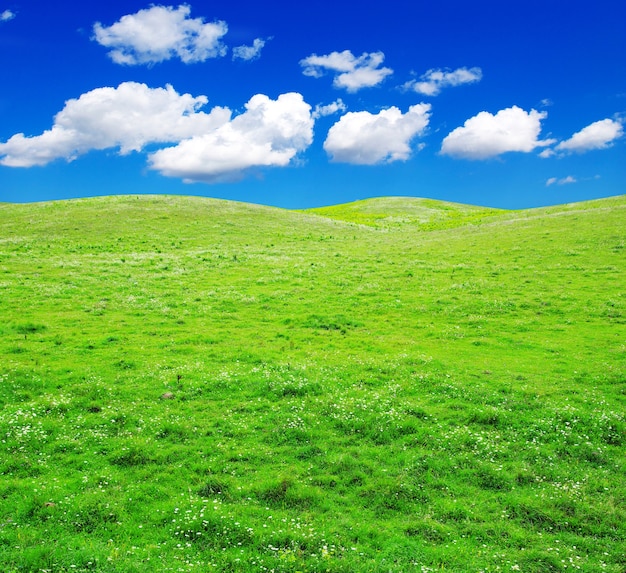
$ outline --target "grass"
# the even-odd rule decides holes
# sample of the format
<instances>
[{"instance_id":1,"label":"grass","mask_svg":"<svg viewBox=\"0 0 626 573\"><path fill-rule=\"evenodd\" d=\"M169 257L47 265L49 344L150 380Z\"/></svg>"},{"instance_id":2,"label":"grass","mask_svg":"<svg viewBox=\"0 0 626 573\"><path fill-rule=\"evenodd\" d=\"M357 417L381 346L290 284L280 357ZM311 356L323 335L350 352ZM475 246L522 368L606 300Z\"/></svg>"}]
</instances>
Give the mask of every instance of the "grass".
<instances>
[{"instance_id":1,"label":"grass","mask_svg":"<svg viewBox=\"0 0 626 573\"><path fill-rule=\"evenodd\" d=\"M276 572L418 572L573 571L622 573L626 568L626 263L626 197L535 210L507 212L407 198L390 198L301 212L204 199L138 196L20 205L0 203L0 570L7 573L191 571Z\"/></svg>"}]
</instances>

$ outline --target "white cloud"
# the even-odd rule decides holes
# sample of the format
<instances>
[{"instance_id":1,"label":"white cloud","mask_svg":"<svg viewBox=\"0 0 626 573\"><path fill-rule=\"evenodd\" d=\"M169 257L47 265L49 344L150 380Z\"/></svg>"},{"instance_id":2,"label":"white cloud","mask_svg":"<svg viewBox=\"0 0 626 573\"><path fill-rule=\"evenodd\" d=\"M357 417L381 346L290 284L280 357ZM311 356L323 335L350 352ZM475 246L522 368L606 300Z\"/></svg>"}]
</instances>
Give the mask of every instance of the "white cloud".
<instances>
[{"instance_id":1,"label":"white cloud","mask_svg":"<svg viewBox=\"0 0 626 573\"><path fill-rule=\"evenodd\" d=\"M407 113L403 114L396 106L373 114L366 111L358 112L350 112L341 117L339 121L332 126L324 143L324 148L334 161L358 164L368 164L387 163L399 160L407 160L411 154L410 142L416 136L423 133L429 122L431 105L422 103L410 107Z\"/></svg>"},{"instance_id":2,"label":"white cloud","mask_svg":"<svg viewBox=\"0 0 626 573\"><path fill-rule=\"evenodd\" d=\"M325 71L330 71L336 73L332 84L336 87L345 89L349 92L355 92L364 87L372 87L378 85L389 75L394 71L386 67L380 67L384 60L383 52L363 53L358 59L348 50L341 52L333 52L327 55L321 56L314 54L300 61L304 75L318 78L324 75Z\"/></svg>"},{"instance_id":3,"label":"white cloud","mask_svg":"<svg viewBox=\"0 0 626 573\"><path fill-rule=\"evenodd\" d=\"M261 51L265 45L267 41L273 38L269 38L266 40L258 38L253 41L253 46L248 46L244 45L233 48L233 60L238 59L246 61L250 61L258 59L261 55Z\"/></svg>"},{"instance_id":4,"label":"white cloud","mask_svg":"<svg viewBox=\"0 0 626 573\"><path fill-rule=\"evenodd\" d=\"M99 88L67 101L64 108L56 115L52 128L37 136L27 137L20 133L0 145L0 164L13 167L28 167L47 164L56 159L72 160L92 150L119 148L121 154L142 150L146 145L172 143L176 146L159 150L149 156L150 167L166 175L184 178L189 181L220 181L238 178L246 169L257 166L284 166L312 143L314 120L309 106L298 93L281 94L275 101L262 94L254 95L246 105L246 111L233 118L230 109L215 106L208 114L198 110L208 103L205 96L179 95L172 86L152 89L140 83L126 82L115 88Z\"/></svg>"},{"instance_id":5,"label":"white cloud","mask_svg":"<svg viewBox=\"0 0 626 573\"><path fill-rule=\"evenodd\" d=\"M568 184L577 183L578 181L575 177L571 176L567 176L563 178L550 177L546 182L546 186L550 186L555 184L560 185L564 185Z\"/></svg>"},{"instance_id":6,"label":"white cloud","mask_svg":"<svg viewBox=\"0 0 626 573\"><path fill-rule=\"evenodd\" d=\"M556 141L551 139L542 141L538 139L541 128L541 120L546 117L547 113L534 110L527 112L516 106L498 111L495 115L487 112L482 112L467 120L462 127L458 127L445 137L442 143L441 153L467 159L484 159L492 157L508 152L530 152L536 148L552 144Z\"/></svg>"},{"instance_id":7,"label":"white cloud","mask_svg":"<svg viewBox=\"0 0 626 573\"><path fill-rule=\"evenodd\" d=\"M411 89L418 93L429 96L435 96L439 94L444 87L453 87L465 84L479 82L482 78L482 71L479 67L467 68L463 67L453 71L437 69L432 69L428 71L420 77L420 81L414 80L406 83L403 87L407 89Z\"/></svg>"},{"instance_id":8,"label":"white cloud","mask_svg":"<svg viewBox=\"0 0 626 573\"><path fill-rule=\"evenodd\" d=\"M16 14L10 10L8 9L0 13L0 22L3 22L11 20L15 18Z\"/></svg>"},{"instance_id":9,"label":"white cloud","mask_svg":"<svg viewBox=\"0 0 626 573\"><path fill-rule=\"evenodd\" d=\"M109 87L99 88L67 101L64 108L56 115L52 128L39 136L27 137L21 133L15 135L6 142L0 144L0 164L15 167L27 167L46 164L56 159L72 160L88 151L119 147L121 154L139 151L149 143L170 143L211 131L229 121L231 112L226 108L214 107L209 114L197 110L208 102L205 96L194 97L189 94L179 95L170 84L164 88L150 88L144 84L125 82L115 88Z\"/></svg>"},{"instance_id":10,"label":"white cloud","mask_svg":"<svg viewBox=\"0 0 626 573\"><path fill-rule=\"evenodd\" d=\"M98 22L94 26L94 39L103 46L110 49L109 55L115 63L130 65L158 63L176 57L187 63L198 62L225 55L227 48L221 43L221 39L228 31L227 25L223 20L205 24L202 18L189 19L190 7L186 5L181 5L177 8L170 6L153 6L130 15L126 15L108 28Z\"/></svg>"},{"instance_id":11,"label":"white cloud","mask_svg":"<svg viewBox=\"0 0 626 573\"><path fill-rule=\"evenodd\" d=\"M341 98L327 105L316 105L312 115L314 119L325 116L332 115L339 112L343 112L347 110L347 107Z\"/></svg>"},{"instance_id":12,"label":"white cloud","mask_svg":"<svg viewBox=\"0 0 626 573\"><path fill-rule=\"evenodd\" d=\"M601 149L605 149L611 146L613 142L622 136L624 132L623 126L621 122L609 119L605 119L593 123L587 126L580 131L576 133L569 139L561 142L554 148L557 152L572 153L581 153L592 150Z\"/></svg>"},{"instance_id":13,"label":"white cloud","mask_svg":"<svg viewBox=\"0 0 626 573\"><path fill-rule=\"evenodd\" d=\"M312 142L314 121L311 115L311 108L298 93L281 94L275 101L262 94L254 95L246 105L246 111L216 129L180 142L177 146L157 151L150 156L150 167L167 176L183 178L186 182L201 181L210 183L238 179L250 168L272 166L286 166L301 151L307 148Z\"/></svg>"},{"instance_id":14,"label":"white cloud","mask_svg":"<svg viewBox=\"0 0 626 573\"><path fill-rule=\"evenodd\" d=\"M553 156L556 155L554 151L552 149L548 148L547 148L538 154L540 158L548 158Z\"/></svg>"}]
</instances>

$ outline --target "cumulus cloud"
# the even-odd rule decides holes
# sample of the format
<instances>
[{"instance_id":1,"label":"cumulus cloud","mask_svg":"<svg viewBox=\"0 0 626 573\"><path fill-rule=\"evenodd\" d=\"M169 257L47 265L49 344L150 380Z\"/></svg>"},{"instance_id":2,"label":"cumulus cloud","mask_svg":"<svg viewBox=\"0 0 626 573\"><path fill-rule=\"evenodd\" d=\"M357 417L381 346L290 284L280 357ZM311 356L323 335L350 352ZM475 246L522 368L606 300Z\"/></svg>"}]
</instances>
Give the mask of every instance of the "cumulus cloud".
<instances>
[{"instance_id":1,"label":"cumulus cloud","mask_svg":"<svg viewBox=\"0 0 626 573\"><path fill-rule=\"evenodd\" d=\"M215 107L208 114L198 110L208 102L205 96L194 97L189 94L179 95L170 84L164 88L150 88L144 84L126 81L116 88L110 87L99 88L67 101L63 109L55 116L52 128L37 136L29 137L19 133L0 145L0 164L15 167L27 167L46 164L56 159L72 160L88 151L119 147L121 154L139 151L149 143L172 143L213 130L229 121L231 113L228 109Z\"/></svg>"},{"instance_id":2,"label":"cumulus cloud","mask_svg":"<svg viewBox=\"0 0 626 573\"><path fill-rule=\"evenodd\" d=\"M305 102L300 93L286 93L273 100L262 94L254 95L245 106L246 111L213 131L184 140L175 146L157 151L149 157L150 167L167 176L183 178L186 182L201 181L209 183L239 179L247 170L255 167L286 166L301 151L307 148L312 142L314 121L311 114L311 106Z\"/></svg>"},{"instance_id":3,"label":"cumulus cloud","mask_svg":"<svg viewBox=\"0 0 626 573\"><path fill-rule=\"evenodd\" d=\"M403 85L404 89L411 89L418 93L428 96L435 96L439 94L443 88L478 82L482 79L482 70L477 67L469 68L463 67L453 71L437 69L431 69L421 76L419 80L413 80Z\"/></svg>"},{"instance_id":4,"label":"cumulus cloud","mask_svg":"<svg viewBox=\"0 0 626 573\"><path fill-rule=\"evenodd\" d=\"M546 186L550 186L555 184L559 185L563 185L575 183L579 182L575 177L571 176L567 176L563 178L550 177L546 182Z\"/></svg>"},{"instance_id":5,"label":"cumulus cloud","mask_svg":"<svg viewBox=\"0 0 626 573\"><path fill-rule=\"evenodd\" d=\"M115 63L128 65L153 64L177 57L186 63L200 62L225 55L228 48L222 44L221 39L228 31L227 23L220 21L206 24L202 18L189 18L190 6L181 5L177 8L170 6L154 6L141 10L134 14L126 15L108 28L97 22L94 26L94 39L103 46L110 49L109 55Z\"/></svg>"},{"instance_id":6,"label":"cumulus cloud","mask_svg":"<svg viewBox=\"0 0 626 573\"><path fill-rule=\"evenodd\" d=\"M15 13L8 9L0 13L0 22L3 22L11 20L16 17Z\"/></svg>"},{"instance_id":7,"label":"cumulus cloud","mask_svg":"<svg viewBox=\"0 0 626 573\"><path fill-rule=\"evenodd\" d=\"M324 149L331 157L333 161L357 164L369 164L388 163L400 160L407 160L411 154L410 140L424 132L429 122L431 105L424 103L411 106L405 115L396 106L383 110L376 115L366 111L346 113L332 126L324 143Z\"/></svg>"},{"instance_id":8,"label":"cumulus cloud","mask_svg":"<svg viewBox=\"0 0 626 573\"><path fill-rule=\"evenodd\" d=\"M282 94L275 101L262 94L254 95L245 106L245 112L233 118L230 109L215 106L208 114L200 110L208 101L205 96L179 95L170 84L164 88L150 88L144 84L126 82L115 88L99 88L67 101L64 108L55 117L52 128L37 136L29 137L19 133L0 145L0 164L12 167L28 167L47 164L56 159L71 161L92 150L118 148L121 154L142 150L149 144L176 144L149 154L150 167L168 176L180 177L188 181L222 181L239 178L248 168L264 166L284 166L312 143L314 121L310 107L299 93Z\"/></svg>"},{"instance_id":9,"label":"cumulus cloud","mask_svg":"<svg viewBox=\"0 0 626 573\"><path fill-rule=\"evenodd\" d=\"M605 149L611 146L613 142L622 136L624 132L623 126L621 122L609 119L604 119L593 123L587 126L568 139L559 143L555 148L556 152L573 153L583 153L587 151L599 149Z\"/></svg>"},{"instance_id":10,"label":"cumulus cloud","mask_svg":"<svg viewBox=\"0 0 626 573\"><path fill-rule=\"evenodd\" d=\"M332 115L336 113L347 111L347 107L341 98L340 98L335 101L329 104L325 105L316 105L313 114L314 119L325 116Z\"/></svg>"},{"instance_id":11,"label":"cumulus cloud","mask_svg":"<svg viewBox=\"0 0 626 573\"><path fill-rule=\"evenodd\" d=\"M547 112L539 112L534 109L528 112L516 106L498 111L495 115L488 112L482 112L467 120L462 127L458 127L445 137L442 143L441 153L467 159L486 159L508 152L530 152L536 148L553 144L555 140L551 139L542 141L538 139L541 128L541 120L547 116Z\"/></svg>"},{"instance_id":12,"label":"cumulus cloud","mask_svg":"<svg viewBox=\"0 0 626 573\"><path fill-rule=\"evenodd\" d=\"M336 73L333 82L334 87L345 89L349 92L355 92L364 87L372 87L378 85L389 75L394 71L386 67L380 67L384 60L383 52L363 53L358 59L348 50L341 52L333 52L327 55L319 56L314 54L300 61L304 75L319 78L327 71Z\"/></svg>"},{"instance_id":13,"label":"cumulus cloud","mask_svg":"<svg viewBox=\"0 0 626 573\"><path fill-rule=\"evenodd\" d=\"M244 45L233 48L233 60L239 59L246 61L252 61L257 59L261 56L261 51L267 42L273 38L264 39L258 38L253 41L252 47Z\"/></svg>"}]
</instances>

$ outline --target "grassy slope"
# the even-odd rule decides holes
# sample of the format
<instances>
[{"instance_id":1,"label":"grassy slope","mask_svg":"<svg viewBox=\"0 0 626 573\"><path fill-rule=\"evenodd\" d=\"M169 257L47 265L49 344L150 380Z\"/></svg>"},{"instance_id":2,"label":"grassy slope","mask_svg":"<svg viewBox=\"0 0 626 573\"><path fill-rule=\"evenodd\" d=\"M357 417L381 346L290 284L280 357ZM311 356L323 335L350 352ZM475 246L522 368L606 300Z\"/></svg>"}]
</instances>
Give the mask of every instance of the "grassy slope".
<instances>
[{"instance_id":1,"label":"grassy slope","mask_svg":"<svg viewBox=\"0 0 626 573\"><path fill-rule=\"evenodd\" d=\"M338 220L382 228L390 227L417 226L422 230L430 230L456 227L472 223L480 223L494 215L505 213L501 210L419 198L401 197L381 197L344 204L305 210L304 213L311 213Z\"/></svg>"},{"instance_id":2,"label":"grassy slope","mask_svg":"<svg viewBox=\"0 0 626 573\"><path fill-rule=\"evenodd\" d=\"M378 199L303 213L203 199L140 196L27 205L0 205L0 560L2 571L191 571L204 569L231 571L499 571L559 571L569 569L622 572L626 565L625 402L626 387L625 246L626 197L514 213L410 199Z\"/></svg>"}]
</instances>

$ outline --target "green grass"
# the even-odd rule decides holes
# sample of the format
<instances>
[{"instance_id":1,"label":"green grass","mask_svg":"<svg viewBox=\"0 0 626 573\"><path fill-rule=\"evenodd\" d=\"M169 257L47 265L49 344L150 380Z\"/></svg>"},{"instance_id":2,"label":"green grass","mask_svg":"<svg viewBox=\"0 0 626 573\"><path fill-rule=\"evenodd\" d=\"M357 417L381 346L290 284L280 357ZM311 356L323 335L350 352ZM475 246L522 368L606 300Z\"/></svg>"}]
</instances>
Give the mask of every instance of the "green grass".
<instances>
[{"instance_id":1,"label":"green grass","mask_svg":"<svg viewBox=\"0 0 626 573\"><path fill-rule=\"evenodd\" d=\"M534 572L573 571L622 573L626 568L626 197L528 211L500 211L417 199L387 198L300 212L198 198L138 196L20 205L0 204L0 572L223 572Z\"/></svg>"},{"instance_id":2,"label":"green grass","mask_svg":"<svg viewBox=\"0 0 626 573\"><path fill-rule=\"evenodd\" d=\"M452 228L470 224L479 224L493 216L505 212L501 210L419 198L397 197L382 197L343 204L311 209L303 211L338 220L382 228L407 226L418 227L422 230L430 230Z\"/></svg>"}]
</instances>

